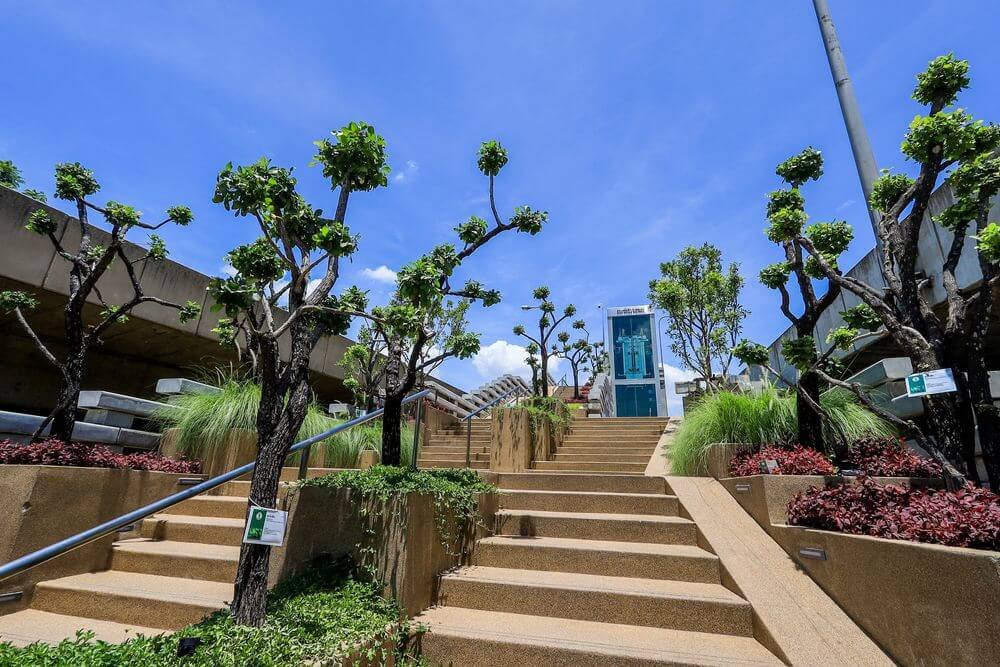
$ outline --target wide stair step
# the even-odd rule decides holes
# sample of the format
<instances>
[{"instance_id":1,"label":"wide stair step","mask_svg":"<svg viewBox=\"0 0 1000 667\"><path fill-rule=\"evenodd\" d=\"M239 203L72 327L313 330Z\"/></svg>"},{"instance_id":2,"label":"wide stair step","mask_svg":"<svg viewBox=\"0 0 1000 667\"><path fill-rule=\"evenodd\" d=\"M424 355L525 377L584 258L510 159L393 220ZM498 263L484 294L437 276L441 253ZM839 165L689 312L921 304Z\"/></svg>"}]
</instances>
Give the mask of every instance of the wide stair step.
<instances>
[{"instance_id":1,"label":"wide stair step","mask_svg":"<svg viewBox=\"0 0 1000 667\"><path fill-rule=\"evenodd\" d=\"M232 600L233 586L231 582L225 583L176 577L110 570L103 572L80 574L39 583L35 590L32 606L43 611L71 615L85 615L90 618L131 625L155 626L159 628L178 629L200 620L205 616L226 606Z\"/></svg>"},{"instance_id":2,"label":"wide stair step","mask_svg":"<svg viewBox=\"0 0 1000 667\"><path fill-rule=\"evenodd\" d=\"M240 546L245 528L245 519L182 515L174 514L157 514L143 521L141 528L142 537L158 540Z\"/></svg>"},{"instance_id":3,"label":"wide stair step","mask_svg":"<svg viewBox=\"0 0 1000 667\"><path fill-rule=\"evenodd\" d=\"M752 613L750 604L721 585L677 581L473 566L447 574L441 579L439 600L442 605L490 611L506 612L610 623L616 623L745 636L753 636Z\"/></svg>"},{"instance_id":4,"label":"wide stair step","mask_svg":"<svg viewBox=\"0 0 1000 667\"><path fill-rule=\"evenodd\" d=\"M654 665L782 665L780 661L752 638L668 629L469 609L457 607L435 607L416 617L415 621L428 626L430 632L422 637L423 654L435 665L439 662L465 667L491 667L497 665L607 667L644 667Z\"/></svg>"},{"instance_id":5,"label":"wide stair step","mask_svg":"<svg viewBox=\"0 0 1000 667\"><path fill-rule=\"evenodd\" d=\"M245 519L247 514L248 499L244 496L219 496L199 496L183 501L164 510L165 514L179 514L191 516L218 517Z\"/></svg>"},{"instance_id":6,"label":"wide stair step","mask_svg":"<svg viewBox=\"0 0 1000 667\"><path fill-rule=\"evenodd\" d=\"M654 544L544 537L494 536L478 541L473 564L491 567L518 568L585 574L634 577L708 583L721 583L718 557L693 545Z\"/></svg>"},{"instance_id":7,"label":"wide stair step","mask_svg":"<svg viewBox=\"0 0 1000 667\"><path fill-rule=\"evenodd\" d=\"M87 617L59 614L30 608L0 617L0 641L10 642L16 646L26 646L36 642L55 645L66 639L73 639L79 630L84 629L94 633L95 639L111 643L121 643L140 635L152 636L161 634L168 629L105 621Z\"/></svg>"},{"instance_id":8,"label":"wide stair step","mask_svg":"<svg viewBox=\"0 0 1000 667\"><path fill-rule=\"evenodd\" d=\"M533 469L545 471L592 471L642 473L646 470L647 463L619 463L599 461L554 461L537 461L533 463Z\"/></svg>"},{"instance_id":9,"label":"wide stair step","mask_svg":"<svg viewBox=\"0 0 1000 667\"><path fill-rule=\"evenodd\" d=\"M499 535L567 538L630 542L641 542L667 544L697 545L697 531L694 523L685 518L670 516L560 512L549 512L538 510L502 510L497 513L497 531Z\"/></svg>"},{"instance_id":10,"label":"wide stair step","mask_svg":"<svg viewBox=\"0 0 1000 667\"><path fill-rule=\"evenodd\" d=\"M669 496L662 493L628 493L572 491L503 490L500 499L500 504L503 509L536 509L561 512L676 515L679 507L675 496Z\"/></svg>"},{"instance_id":11,"label":"wide stair step","mask_svg":"<svg viewBox=\"0 0 1000 667\"><path fill-rule=\"evenodd\" d=\"M584 453L568 452L561 449L556 452L554 457L554 461L561 462L599 462L626 463L647 464L650 458L649 454L629 454L612 451L607 451L596 453Z\"/></svg>"},{"instance_id":12,"label":"wide stair step","mask_svg":"<svg viewBox=\"0 0 1000 667\"><path fill-rule=\"evenodd\" d=\"M665 480L661 477L638 475L625 475L617 474L611 475L595 473L549 473L531 472L529 473L499 473L497 485L502 489L544 491L580 491L630 493L662 494L667 491Z\"/></svg>"},{"instance_id":13,"label":"wide stair step","mask_svg":"<svg viewBox=\"0 0 1000 667\"><path fill-rule=\"evenodd\" d=\"M420 468L466 468L464 458L460 460L424 459L418 459ZM474 461L471 462L471 469L484 470L489 470L489 461Z\"/></svg>"},{"instance_id":14,"label":"wide stair step","mask_svg":"<svg viewBox=\"0 0 1000 667\"><path fill-rule=\"evenodd\" d=\"M153 541L140 538L115 543L112 552L112 569L117 570L149 574L182 573L188 578L221 582L230 582L234 580L239 557L240 548L235 546L169 541Z\"/></svg>"}]
</instances>

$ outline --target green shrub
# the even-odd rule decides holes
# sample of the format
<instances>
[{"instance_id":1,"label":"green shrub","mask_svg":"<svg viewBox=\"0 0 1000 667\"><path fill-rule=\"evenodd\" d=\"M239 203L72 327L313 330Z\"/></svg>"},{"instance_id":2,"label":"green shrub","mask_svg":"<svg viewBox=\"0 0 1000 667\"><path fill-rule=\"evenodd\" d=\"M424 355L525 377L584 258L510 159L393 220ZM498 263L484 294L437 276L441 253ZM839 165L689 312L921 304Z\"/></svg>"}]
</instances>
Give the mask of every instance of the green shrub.
<instances>
[{"instance_id":1,"label":"green shrub","mask_svg":"<svg viewBox=\"0 0 1000 667\"><path fill-rule=\"evenodd\" d=\"M707 459L710 446L716 443L739 443L757 447L762 445L792 443L797 435L796 395L769 385L757 392L739 393L725 391L706 394L687 412L679 427L667 454L671 461L673 475L696 475L702 470ZM849 442L866 437L889 435L894 432L892 427L859 404L849 392L835 388L822 394L820 403ZM828 442L838 439L838 435L825 425L824 436Z\"/></svg>"},{"instance_id":2,"label":"green shrub","mask_svg":"<svg viewBox=\"0 0 1000 667\"><path fill-rule=\"evenodd\" d=\"M141 636L119 645L95 641L89 633L80 633L75 640L66 640L57 645L36 644L21 648L0 642L0 666L68 665L92 667L117 667L121 665L139 665L153 667L181 665L192 667L293 665L315 660L334 660L343 654L343 647L383 637L387 625L398 620L400 611L395 601L382 597L380 585L353 580L349 576L350 562L319 560L303 573L276 587L269 595L266 623L260 628L235 625L227 611L220 611L176 633L147 637ZM197 637L203 641L192 657L176 657L180 637Z\"/></svg>"}]
</instances>

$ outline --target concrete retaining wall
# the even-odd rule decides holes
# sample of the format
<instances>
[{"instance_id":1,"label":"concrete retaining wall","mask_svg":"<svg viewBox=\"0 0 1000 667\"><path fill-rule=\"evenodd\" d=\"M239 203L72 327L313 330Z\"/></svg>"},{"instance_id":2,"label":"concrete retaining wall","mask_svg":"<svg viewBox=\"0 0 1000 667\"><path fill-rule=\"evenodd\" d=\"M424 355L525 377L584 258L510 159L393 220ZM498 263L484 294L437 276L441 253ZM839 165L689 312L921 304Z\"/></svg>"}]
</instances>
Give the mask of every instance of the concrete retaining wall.
<instances>
[{"instance_id":1,"label":"concrete retaining wall","mask_svg":"<svg viewBox=\"0 0 1000 667\"><path fill-rule=\"evenodd\" d=\"M1000 616L995 605L1000 595L1000 553L814 530L785 524L788 499L810 487L841 482L842 477L760 475L720 480L738 502L847 614L899 663L906 665L975 665L1000 664ZM901 478L877 478L879 482L916 485L939 484L936 480ZM802 549L815 557L803 556Z\"/></svg>"},{"instance_id":2,"label":"concrete retaining wall","mask_svg":"<svg viewBox=\"0 0 1000 667\"><path fill-rule=\"evenodd\" d=\"M0 465L0 545L0 562L5 563L178 491L178 479L191 475L144 471L60 466ZM23 591L22 601L0 604L0 615L23 609L29 603L35 582L107 568L111 545L120 535L111 534L0 583L0 593Z\"/></svg>"}]
</instances>

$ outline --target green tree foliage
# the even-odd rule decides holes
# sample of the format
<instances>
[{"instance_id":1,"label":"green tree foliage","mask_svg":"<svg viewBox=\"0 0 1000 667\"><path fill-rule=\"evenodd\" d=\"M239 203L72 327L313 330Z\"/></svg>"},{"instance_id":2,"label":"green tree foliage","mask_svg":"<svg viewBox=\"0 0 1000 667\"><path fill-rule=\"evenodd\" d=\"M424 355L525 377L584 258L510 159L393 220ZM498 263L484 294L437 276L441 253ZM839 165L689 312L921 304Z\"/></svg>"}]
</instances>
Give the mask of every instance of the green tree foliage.
<instances>
[{"instance_id":1,"label":"green tree foliage","mask_svg":"<svg viewBox=\"0 0 1000 667\"><path fill-rule=\"evenodd\" d=\"M514 334L525 339L538 350L538 380L535 387L536 395L547 397L549 393L549 383L548 364L551 356L559 356L558 348L554 344L550 345L552 338L557 332L560 325L576 314L576 307L572 304L565 306L559 315L556 315L557 307L550 299L552 291L546 286L539 286L533 290L532 297L539 303L527 309L538 310L540 314L536 324L538 332L537 336L533 334L529 334L524 325L517 325L512 330ZM535 357L535 353L530 353L531 357Z\"/></svg>"},{"instance_id":2,"label":"green tree foliage","mask_svg":"<svg viewBox=\"0 0 1000 667\"><path fill-rule=\"evenodd\" d=\"M226 165L218 175L213 199L261 234L254 242L236 247L226 255L235 275L214 279L208 284L214 311L226 314L218 328L226 343L240 346L261 389L257 414L258 456L249 494L262 506L275 507L281 470L289 449L306 419L311 398L308 376L309 357L322 336L346 333L353 316L366 316L367 294L353 286L336 295L331 292L340 274L340 262L357 250L358 240L344 222L351 193L370 191L386 185L388 172L384 139L367 123L353 122L332 133L332 137L317 141L313 164L320 166L338 200L331 218L309 203L299 191L293 169L276 166L266 157L244 166ZM264 620L269 551L267 546L244 544L237 571L232 613L238 623L260 627ZM287 339L289 348L285 354L279 353L279 339ZM178 222L187 218L185 211L173 211Z\"/></svg>"},{"instance_id":3,"label":"green tree foliage","mask_svg":"<svg viewBox=\"0 0 1000 667\"><path fill-rule=\"evenodd\" d=\"M1000 190L1000 126L974 119L966 110L953 107L960 93L970 85L969 64L950 53L932 60L918 76L912 99L928 108L912 120L901 145L902 153L916 165L916 176L884 171L871 191L870 206L881 214L875 226L882 250L881 267L886 287L843 275L829 252L831 244L837 249L850 243L850 227L841 224L818 235L807 230L794 240L808 252L815 267L835 285L856 295L864 306L845 314L846 328L832 332L830 340L837 347L849 347L849 330L884 328L896 346L911 358L917 371L951 367L959 379L957 392L923 398L930 439L916 423L901 421L900 426L925 446L944 467L951 483L961 483L964 474L978 482L974 446L979 439L991 485L1000 485L1000 415L992 406L985 349L988 324L995 304L991 294L997 283L1000 258L1000 230L989 218L991 200ZM937 223L946 246L943 263L936 271L947 298L942 307L930 302L924 272L916 267L922 227ZM951 187L952 203L932 217L929 213L931 197L943 179ZM971 261L984 278L972 288L960 285L956 275L962 261ZM964 252L971 241L973 252Z\"/></svg>"},{"instance_id":4,"label":"green tree foliage","mask_svg":"<svg viewBox=\"0 0 1000 667\"><path fill-rule=\"evenodd\" d=\"M152 232L168 224L189 224L193 216L187 206L168 209L165 219L156 224L145 223L135 207L109 200L103 207L89 199L101 189L95 175L79 163L62 163L55 166L56 197L76 204L77 219L68 223L79 227L80 243L75 253L64 247L58 234L58 225L47 207L37 206L28 213L24 222L26 230L48 239L59 258L55 267L67 269L68 297L63 313L66 337L61 350L53 352L35 332L29 320L29 312L37 306L37 301L22 291L8 291L0 294L0 314L13 317L41 355L60 372L61 386L53 408L37 428L33 436L37 439L50 424L52 435L65 441L71 440L76 420L76 407L90 349L101 343L101 337L114 325L126 322L135 307L146 304L175 309L182 324L200 316L200 304L194 302L176 303L147 294L139 278L144 265L164 261L169 253L165 243L157 234L149 233L149 251L137 257L125 253L125 237L133 228ZM103 276L114 261L124 267L132 290L132 296L120 303L108 303L101 289ZM7 160L0 163L0 184L15 188L23 182L17 167ZM91 211L103 216L110 232L95 230L89 219ZM84 307L90 298L96 298L101 307L96 318ZM45 200L44 193L35 190L24 192L41 203Z\"/></svg>"},{"instance_id":5,"label":"green tree foliage","mask_svg":"<svg viewBox=\"0 0 1000 667\"><path fill-rule=\"evenodd\" d=\"M737 263L731 263L728 268L723 267L722 252L715 246L707 243L699 247L687 247L673 260L660 265L661 277L650 282L650 300L667 315L667 331L671 340L671 349L686 366L704 378L709 388L713 390L725 384L733 357L731 349L737 341L742 330L742 322L749 313L738 301L744 282Z\"/></svg>"}]
</instances>

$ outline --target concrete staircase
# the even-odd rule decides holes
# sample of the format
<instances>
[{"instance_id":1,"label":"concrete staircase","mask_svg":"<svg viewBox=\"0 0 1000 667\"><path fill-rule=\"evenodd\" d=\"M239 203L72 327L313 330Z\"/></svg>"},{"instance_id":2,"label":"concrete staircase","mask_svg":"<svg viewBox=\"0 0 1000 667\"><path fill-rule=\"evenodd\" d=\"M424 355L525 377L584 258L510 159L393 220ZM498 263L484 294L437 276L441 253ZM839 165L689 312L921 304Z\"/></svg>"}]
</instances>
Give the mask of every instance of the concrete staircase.
<instances>
[{"instance_id":1,"label":"concrete staircase","mask_svg":"<svg viewBox=\"0 0 1000 667\"><path fill-rule=\"evenodd\" d=\"M557 471L643 473L663 432L670 424L668 418L610 418L590 419L581 418L573 420L570 431L549 461L537 461L532 465L536 470L553 472Z\"/></svg>"},{"instance_id":2,"label":"concrete staircase","mask_svg":"<svg viewBox=\"0 0 1000 667\"><path fill-rule=\"evenodd\" d=\"M434 664L474 667L492 665L546 666L593 665L777 665L782 663L753 637L754 615L750 603L724 586L719 558L700 546L697 525L681 516L681 506L663 478L629 474L644 471L665 421L601 419L578 422L553 462L538 464L535 472L498 474L502 495L496 535L479 541L471 564L441 577L438 605L415 618L431 630L422 639L424 654Z\"/></svg>"},{"instance_id":3,"label":"concrete staircase","mask_svg":"<svg viewBox=\"0 0 1000 667\"><path fill-rule=\"evenodd\" d=\"M433 431L427 442L421 445L418 455L418 464L420 468L464 468L466 459L466 439L465 422L460 425ZM489 469L490 453L491 423L489 419L478 419L474 418L470 421L472 426L471 447L471 468L485 470Z\"/></svg>"},{"instance_id":4,"label":"concrete staircase","mask_svg":"<svg viewBox=\"0 0 1000 667\"><path fill-rule=\"evenodd\" d=\"M114 542L108 570L73 575L37 583L28 609L0 617L0 640L26 645L36 641L55 643L74 636L77 630L92 630L98 640L121 642L138 634L156 634L181 628L227 606L231 601L247 507L249 481L233 481L219 488L215 495L203 495L187 500L143 521L131 535L140 535ZM296 479L297 468L284 468L282 478L287 481ZM331 469L314 468L309 471L310 476L326 475Z\"/></svg>"}]
</instances>

